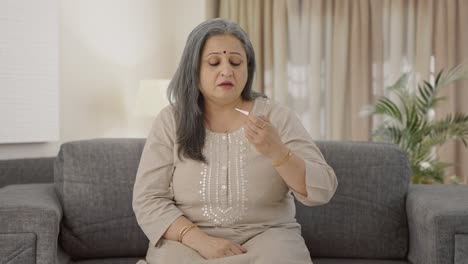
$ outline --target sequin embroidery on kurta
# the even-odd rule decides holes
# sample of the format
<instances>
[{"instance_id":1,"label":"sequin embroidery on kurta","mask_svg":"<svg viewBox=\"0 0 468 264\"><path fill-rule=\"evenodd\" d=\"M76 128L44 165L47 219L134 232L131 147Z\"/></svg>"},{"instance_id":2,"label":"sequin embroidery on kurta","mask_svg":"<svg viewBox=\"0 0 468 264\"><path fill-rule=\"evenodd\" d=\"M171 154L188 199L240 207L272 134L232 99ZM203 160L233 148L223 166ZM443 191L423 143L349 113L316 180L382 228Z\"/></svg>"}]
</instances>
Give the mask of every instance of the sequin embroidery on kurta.
<instances>
[{"instance_id":1,"label":"sequin embroidery on kurta","mask_svg":"<svg viewBox=\"0 0 468 264\"><path fill-rule=\"evenodd\" d=\"M202 179L200 182L200 197L203 205L202 210L204 216L209 218L216 226L231 225L243 218L247 209L246 203L247 199L246 195L247 189L247 180L245 176L245 168L246 162L245 158L246 148L246 140L244 134L244 128L241 128L232 133L215 133L208 130L205 145L203 152L208 162L202 165Z\"/></svg>"}]
</instances>

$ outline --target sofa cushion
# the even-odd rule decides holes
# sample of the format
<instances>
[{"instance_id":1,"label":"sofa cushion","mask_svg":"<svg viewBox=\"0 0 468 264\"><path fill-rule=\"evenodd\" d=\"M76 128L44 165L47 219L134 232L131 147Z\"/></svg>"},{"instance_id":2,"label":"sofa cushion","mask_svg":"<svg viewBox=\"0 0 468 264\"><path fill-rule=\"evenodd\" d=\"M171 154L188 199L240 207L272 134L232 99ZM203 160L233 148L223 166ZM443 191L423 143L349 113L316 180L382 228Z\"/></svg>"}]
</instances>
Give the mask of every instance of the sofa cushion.
<instances>
[{"instance_id":1,"label":"sofa cushion","mask_svg":"<svg viewBox=\"0 0 468 264\"><path fill-rule=\"evenodd\" d=\"M72 264L134 264L138 262L139 260L139 258L109 258L107 259L93 259L80 261L72 262Z\"/></svg>"},{"instance_id":2,"label":"sofa cushion","mask_svg":"<svg viewBox=\"0 0 468 264\"><path fill-rule=\"evenodd\" d=\"M468 263L468 234L456 234L455 237L455 264L464 264Z\"/></svg>"},{"instance_id":3,"label":"sofa cushion","mask_svg":"<svg viewBox=\"0 0 468 264\"><path fill-rule=\"evenodd\" d=\"M56 186L63 208L63 219L61 225L60 243L64 250L75 259L106 257L132 257L145 256L148 244L148 240L137 224L132 207L132 190L145 139L94 139L79 141L69 142L62 145L55 163L55 178Z\"/></svg>"},{"instance_id":4,"label":"sofa cushion","mask_svg":"<svg viewBox=\"0 0 468 264\"><path fill-rule=\"evenodd\" d=\"M313 260L313 264L411 264L407 261L403 260L386 260L366 259L354 259L338 258L340 259L334 258L325 258L319 259L321 258L317 259L311 259Z\"/></svg>"},{"instance_id":5,"label":"sofa cushion","mask_svg":"<svg viewBox=\"0 0 468 264\"><path fill-rule=\"evenodd\" d=\"M9 263L29 263L46 264L53 263L55 258L55 250L57 247L57 238L59 235L59 224L62 217L62 211L53 184L19 184L17 185L11 185L0 188L0 234L10 234L14 237L5 236L0 243L0 249L5 248L4 243L13 243L4 241L19 239L21 245L31 248L30 245L34 245L32 252L32 262L20 262L23 260L30 260L30 250L26 249L20 257L18 262L14 261ZM0 256L4 256L9 252L0 250ZM19 234L30 234L24 236Z\"/></svg>"},{"instance_id":6,"label":"sofa cushion","mask_svg":"<svg viewBox=\"0 0 468 264\"><path fill-rule=\"evenodd\" d=\"M16 159L0 160L0 187L13 184L40 183L52 183L53 179L53 166L55 157L43 157L41 158L32 158Z\"/></svg>"},{"instance_id":7,"label":"sofa cushion","mask_svg":"<svg viewBox=\"0 0 468 264\"><path fill-rule=\"evenodd\" d=\"M0 233L0 263L8 264L21 263L36 263L36 246L36 235L33 233Z\"/></svg>"},{"instance_id":8,"label":"sofa cushion","mask_svg":"<svg viewBox=\"0 0 468 264\"><path fill-rule=\"evenodd\" d=\"M328 204L308 208L296 201L297 211L296 216L302 227L302 234L305 238L312 257L335 257L383 259L406 259L408 248L408 231L405 207L405 196L408 190L410 171L406 155L395 145L361 142L316 142L326 160L335 171L338 179L338 188L333 198Z\"/></svg>"}]
</instances>

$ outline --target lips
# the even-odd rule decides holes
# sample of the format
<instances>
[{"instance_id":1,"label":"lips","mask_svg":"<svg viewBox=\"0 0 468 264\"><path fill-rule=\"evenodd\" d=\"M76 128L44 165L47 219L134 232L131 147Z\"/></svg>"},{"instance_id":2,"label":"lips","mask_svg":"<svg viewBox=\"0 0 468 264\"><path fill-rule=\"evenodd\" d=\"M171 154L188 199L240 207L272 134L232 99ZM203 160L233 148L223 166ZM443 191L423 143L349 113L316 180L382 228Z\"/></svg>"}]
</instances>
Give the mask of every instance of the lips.
<instances>
[{"instance_id":1,"label":"lips","mask_svg":"<svg viewBox=\"0 0 468 264\"><path fill-rule=\"evenodd\" d=\"M221 82L221 83L217 85L225 89L229 89L233 87L235 85L232 82L228 81L223 81L225 82Z\"/></svg>"},{"instance_id":2,"label":"lips","mask_svg":"<svg viewBox=\"0 0 468 264\"><path fill-rule=\"evenodd\" d=\"M225 81L217 85L221 86L228 85L233 86L233 83L229 81Z\"/></svg>"}]
</instances>

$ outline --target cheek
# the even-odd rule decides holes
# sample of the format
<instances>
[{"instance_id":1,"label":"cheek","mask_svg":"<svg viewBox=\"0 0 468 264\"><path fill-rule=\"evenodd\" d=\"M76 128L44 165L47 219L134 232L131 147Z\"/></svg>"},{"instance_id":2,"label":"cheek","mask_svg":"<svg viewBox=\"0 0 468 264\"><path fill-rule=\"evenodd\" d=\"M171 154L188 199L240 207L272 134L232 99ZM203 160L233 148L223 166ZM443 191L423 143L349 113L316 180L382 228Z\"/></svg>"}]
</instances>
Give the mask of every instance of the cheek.
<instances>
[{"instance_id":1,"label":"cheek","mask_svg":"<svg viewBox=\"0 0 468 264\"><path fill-rule=\"evenodd\" d=\"M208 70L203 70L203 68L200 72L200 83L206 85L208 85L212 83L213 81L213 73Z\"/></svg>"},{"instance_id":2,"label":"cheek","mask_svg":"<svg viewBox=\"0 0 468 264\"><path fill-rule=\"evenodd\" d=\"M240 74L240 77L244 83L246 83L248 78L248 72L247 68L243 69L242 69L239 74Z\"/></svg>"}]
</instances>

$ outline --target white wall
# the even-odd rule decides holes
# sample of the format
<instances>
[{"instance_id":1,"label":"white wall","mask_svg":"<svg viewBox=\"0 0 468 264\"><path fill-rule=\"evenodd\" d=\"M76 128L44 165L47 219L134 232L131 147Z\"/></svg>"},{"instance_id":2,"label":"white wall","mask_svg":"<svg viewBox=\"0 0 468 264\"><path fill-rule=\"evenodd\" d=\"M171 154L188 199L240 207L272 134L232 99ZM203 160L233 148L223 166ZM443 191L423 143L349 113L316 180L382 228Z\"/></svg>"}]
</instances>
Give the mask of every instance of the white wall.
<instances>
[{"instance_id":1,"label":"white wall","mask_svg":"<svg viewBox=\"0 0 468 264\"><path fill-rule=\"evenodd\" d=\"M59 110L58 101L59 84L58 80L59 70L59 9L58 0L20 0L10 1L0 0L0 139L0 143L16 143L54 141L59 140Z\"/></svg>"},{"instance_id":2,"label":"white wall","mask_svg":"<svg viewBox=\"0 0 468 264\"><path fill-rule=\"evenodd\" d=\"M184 46L186 37L194 27L206 18L206 0L60 0L60 86L59 90L60 104L60 141L29 144L0 144L0 159L52 156L57 154L61 143L73 140L108 137L146 137L153 118L135 116L133 112L138 85L141 79L171 78L174 73Z\"/></svg>"}]
</instances>

